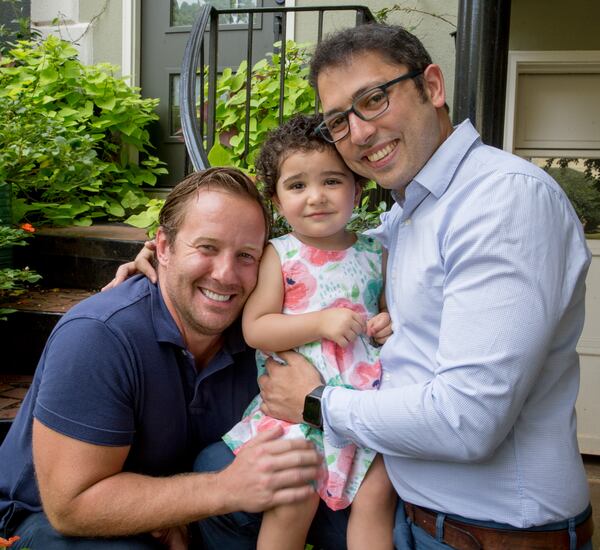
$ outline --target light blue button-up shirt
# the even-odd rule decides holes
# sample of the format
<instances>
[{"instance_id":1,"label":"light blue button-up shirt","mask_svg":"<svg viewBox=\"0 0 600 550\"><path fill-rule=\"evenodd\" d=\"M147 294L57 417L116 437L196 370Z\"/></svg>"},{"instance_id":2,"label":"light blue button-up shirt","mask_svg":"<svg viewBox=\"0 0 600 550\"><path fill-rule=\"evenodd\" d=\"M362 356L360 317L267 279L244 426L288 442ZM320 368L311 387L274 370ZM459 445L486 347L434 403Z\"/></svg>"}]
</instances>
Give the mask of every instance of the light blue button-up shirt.
<instances>
[{"instance_id":1,"label":"light blue button-up shirt","mask_svg":"<svg viewBox=\"0 0 600 550\"><path fill-rule=\"evenodd\" d=\"M576 347L584 322L585 279L591 257L577 216L558 184L541 169L513 155L485 145L468 120L457 127L408 186L403 205L396 203L373 234L382 240L389 252L385 295L395 331L382 348L382 382L380 391L357 391L341 388L327 388L324 394L325 435L333 442L353 441L382 453L392 482L403 500L443 512L526 527L555 521L579 514L589 503L588 484L577 445L575 404L579 385L579 363Z\"/></svg>"}]
</instances>

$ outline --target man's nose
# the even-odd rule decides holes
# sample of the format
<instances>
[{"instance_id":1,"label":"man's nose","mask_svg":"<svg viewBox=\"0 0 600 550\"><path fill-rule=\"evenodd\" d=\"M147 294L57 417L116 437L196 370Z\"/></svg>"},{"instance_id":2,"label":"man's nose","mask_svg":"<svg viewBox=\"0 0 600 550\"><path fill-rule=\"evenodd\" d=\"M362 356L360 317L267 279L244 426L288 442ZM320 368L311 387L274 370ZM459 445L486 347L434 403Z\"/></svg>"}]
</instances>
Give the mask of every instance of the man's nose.
<instances>
[{"instance_id":1,"label":"man's nose","mask_svg":"<svg viewBox=\"0 0 600 550\"><path fill-rule=\"evenodd\" d=\"M235 262L235 255L228 253L221 253L213 258L212 271L212 277L216 280L224 284L235 284L238 280Z\"/></svg>"},{"instance_id":2,"label":"man's nose","mask_svg":"<svg viewBox=\"0 0 600 550\"><path fill-rule=\"evenodd\" d=\"M348 114L348 119L350 138L353 144L360 145L368 144L375 132L375 124L371 121L367 121L363 120L354 113L352 112Z\"/></svg>"}]
</instances>

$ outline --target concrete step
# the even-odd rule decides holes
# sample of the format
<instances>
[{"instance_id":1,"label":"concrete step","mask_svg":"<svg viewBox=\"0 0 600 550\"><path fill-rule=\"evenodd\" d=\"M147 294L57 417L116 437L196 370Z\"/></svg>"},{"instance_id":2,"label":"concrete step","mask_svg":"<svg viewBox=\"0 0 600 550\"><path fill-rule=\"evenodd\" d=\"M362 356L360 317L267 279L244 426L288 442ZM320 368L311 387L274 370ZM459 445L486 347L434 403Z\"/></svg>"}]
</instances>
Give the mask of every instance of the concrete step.
<instances>
[{"instance_id":1,"label":"concrete step","mask_svg":"<svg viewBox=\"0 0 600 550\"><path fill-rule=\"evenodd\" d=\"M27 246L13 248L14 267L23 267L27 266L41 274L43 278L41 284L46 288L58 287L97 290L110 281L119 265L134 258L147 238L145 230L121 224L102 224L89 227L42 228L37 231Z\"/></svg>"},{"instance_id":2,"label":"concrete step","mask_svg":"<svg viewBox=\"0 0 600 550\"><path fill-rule=\"evenodd\" d=\"M29 375L9 374L0 374L0 443L2 442L16 415L23 399L32 382L33 376Z\"/></svg>"},{"instance_id":3,"label":"concrete step","mask_svg":"<svg viewBox=\"0 0 600 550\"><path fill-rule=\"evenodd\" d=\"M25 293L15 297L0 296L0 306L17 310L8 315L6 321L0 321L0 347L3 351L3 357L0 361L0 441L8 429L20 403L18 396L25 391L33 375L49 334L63 314L72 306L97 291L112 279L118 266L135 257L146 239L146 231L121 224L103 224L90 227L40 228L25 247L12 247L13 267L28 266L41 274L43 278L38 286ZM10 385L16 380L17 387Z\"/></svg>"}]
</instances>

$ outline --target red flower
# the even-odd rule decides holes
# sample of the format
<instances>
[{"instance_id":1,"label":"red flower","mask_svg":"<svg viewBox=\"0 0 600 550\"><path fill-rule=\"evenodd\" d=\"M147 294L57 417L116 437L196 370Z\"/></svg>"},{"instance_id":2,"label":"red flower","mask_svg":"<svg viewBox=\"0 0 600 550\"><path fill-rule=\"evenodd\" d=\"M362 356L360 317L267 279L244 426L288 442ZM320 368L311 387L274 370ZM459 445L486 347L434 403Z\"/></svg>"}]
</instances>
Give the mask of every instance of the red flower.
<instances>
[{"instance_id":1,"label":"red flower","mask_svg":"<svg viewBox=\"0 0 600 550\"><path fill-rule=\"evenodd\" d=\"M353 350L353 345L351 344L344 348L332 341L327 339L322 339L322 351L327 363L337 369L339 373L343 373L348 369L352 367L354 359Z\"/></svg>"},{"instance_id":2,"label":"red flower","mask_svg":"<svg viewBox=\"0 0 600 550\"><path fill-rule=\"evenodd\" d=\"M25 223L20 226L22 230L32 233L33 233L37 230L29 223ZM0 541L1 543L1 539L0 537Z\"/></svg>"},{"instance_id":3,"label":"red flower","mask_svg":"<svg viewBox=\"0 0 600 550\"><path fill-rule=\"evenodd\" d=\"M316 280L310 273L305 265L297 260L283 263L282 268L285 291L284 308L294 311L304 311L308 306L310 298L316 292Z\"/></svg>"},{"instance_id":4,"label":"red flower","mask_svg":"<svg viewBox=\"0 0 600 550\"><path fill-rule=\"evenodd\" d=\"M256 429L257 433L260 433L276 427L281 425L284 429L284 434L288 433L290 428L293 424L286 421L276 419L270 416L264 415L259 421L256 425Z\"/></svg>"},{"instance_id":5,"label":"red flower","mask_svg":"<svg viewBox=\"0 0 600 550\"><path fill-rule=\"evenodd\" d=\"M352 302L351 300L344 298L338 298L328 307L333 308L346 308L358 313L363 316L366 321L367 317L367 313L364 306L358 303Z\"/></svg>"},{"instance_id":6,"label":"red flower","mask_svg":"<svg viewBox=\"0 0 600 550\"><path fill-rule=\"evenodd\" d=\"M308 246L302 248L301 256L307 260L312 264L317 266L321 266L329 262L341 261L347 254L346 250L322 250Z\"/></svg>"},{"instance_id":7,"label":"red flower","mask_svg":"<svg viewBox=\"0 0 600 550\"><path fill-rule=\"evenodd\" d=\"M329 508L335 511L348 507L351 504L348 498L344 493L344 489L348 480L337 473L329 471L327 481L325 487L321 488L319 492L321 498L325 501Z\"/></svg>"},{"instance_id":8,"label":"red flower","mask_svg":"<svg viewBox=\"0 0 600 550\"><path fill-rule=\"evenodd\" d=\"M0 537L0 548L7 548L11 547L13 543L21 539L20 538L19 536L14 536L7 539Z\"/></svg>"},{"instance_id":9,"label":"red flower","mask_svg":"<svg viewBox=\"0 0 600 550\"><path fill-rule=\"evenodd\" d=\"M381 369L380 361L378 359L373 365L365 362L360 362L350 374L350 383L356 388L364 390L377 389L380 383Z\"/></svg>"}]
</instances>

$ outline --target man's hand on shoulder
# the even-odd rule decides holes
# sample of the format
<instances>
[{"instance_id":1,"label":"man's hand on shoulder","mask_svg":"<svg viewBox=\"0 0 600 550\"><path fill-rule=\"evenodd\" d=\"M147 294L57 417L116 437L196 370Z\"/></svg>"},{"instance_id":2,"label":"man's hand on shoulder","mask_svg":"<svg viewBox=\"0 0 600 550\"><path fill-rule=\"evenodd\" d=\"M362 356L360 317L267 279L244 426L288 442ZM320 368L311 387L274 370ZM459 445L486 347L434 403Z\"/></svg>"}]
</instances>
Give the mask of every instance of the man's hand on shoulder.
<instances>
[{"instance_id":1,"label":"man's hand on shoulder","mask_svg":"<svg viewBox=\"0 0 600 550\"><path fill-rule=\"evenodd\" d=\"M157 274L153 264L156 247L155 239L144 242L144 246L133 261L120 265L116 272L115 277L106 285L100 291L105 291L117 286L129 278L139 273L144 275L149 278L152 283L157 283Z\"/></svg>"}]
</instances>

